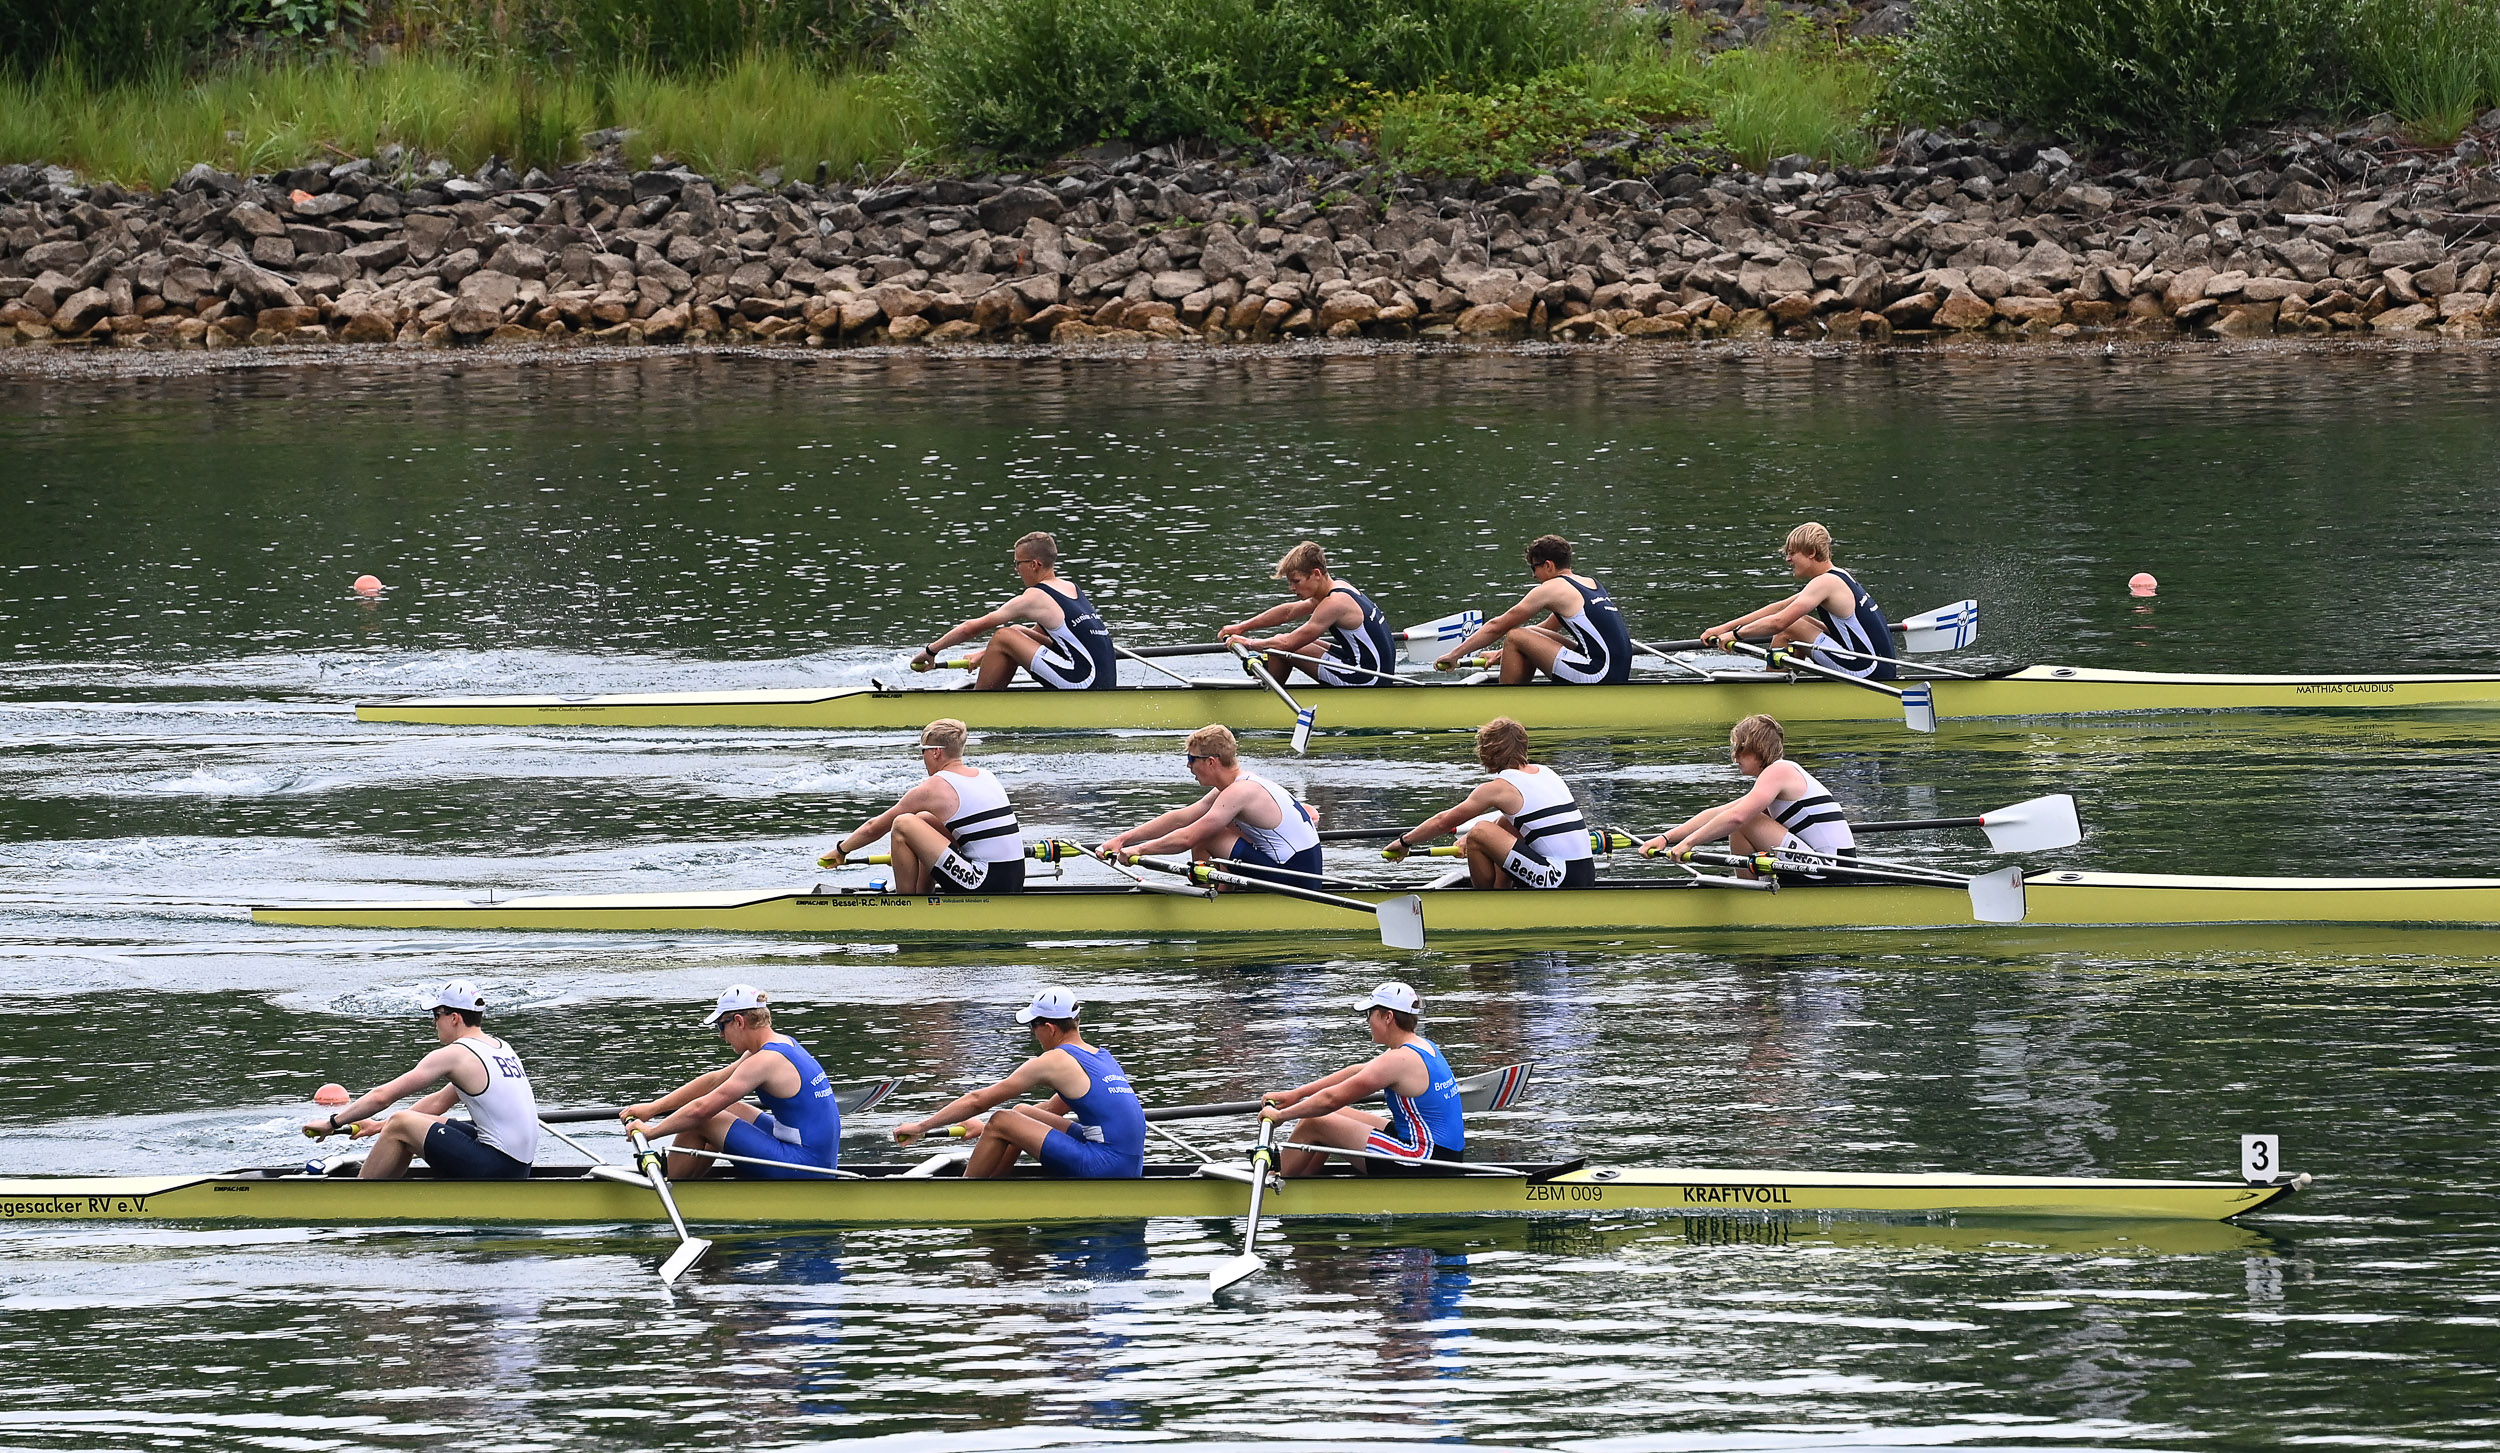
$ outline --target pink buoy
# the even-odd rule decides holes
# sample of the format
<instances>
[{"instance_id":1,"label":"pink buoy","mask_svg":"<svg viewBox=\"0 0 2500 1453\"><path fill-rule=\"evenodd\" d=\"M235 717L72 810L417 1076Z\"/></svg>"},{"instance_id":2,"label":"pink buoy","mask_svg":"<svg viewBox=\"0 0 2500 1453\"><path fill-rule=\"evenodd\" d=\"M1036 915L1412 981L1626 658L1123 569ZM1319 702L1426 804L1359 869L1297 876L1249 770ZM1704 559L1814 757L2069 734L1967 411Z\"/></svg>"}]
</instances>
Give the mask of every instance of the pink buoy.
<instances>
[{"instance_id":1,"label":"pink buoy","mask_svg":"<svg viewBox=\"0 0 2500 1453\"><path fill-rule=\"evenodd\" d=\"M358 576L353 583L353 588L357 593L367 596L376 596L383 590L383 584L377 577L370 574ZM2138 577L2148 581L2150 577Z\"/></svg>"},{"instance_id":2,"label":"pink buoy","mask_svg":"<svg viewBox=\"0 0 2500 1453\"><path fill-rule=\"evenodd\" d=\"M2128 586L2131 595L2137 597L2151 597L2157 594L2158 584L2156 577L2147 572L2138 572L2129 579Z\"/></svg>"},{"instance_id":3,"label":"pink buoy","mask_svg":"<svg viewBox=\"0 0 2500 1453\"><path fill-rule=\"evenodd\" d=\"M315 1093L313 1099L316 1104L327 1106L343 1105L350 1102L349 1092L341 1085L336 1083L329 1083L320 1087Z\"/></svg>"}]
</instances>

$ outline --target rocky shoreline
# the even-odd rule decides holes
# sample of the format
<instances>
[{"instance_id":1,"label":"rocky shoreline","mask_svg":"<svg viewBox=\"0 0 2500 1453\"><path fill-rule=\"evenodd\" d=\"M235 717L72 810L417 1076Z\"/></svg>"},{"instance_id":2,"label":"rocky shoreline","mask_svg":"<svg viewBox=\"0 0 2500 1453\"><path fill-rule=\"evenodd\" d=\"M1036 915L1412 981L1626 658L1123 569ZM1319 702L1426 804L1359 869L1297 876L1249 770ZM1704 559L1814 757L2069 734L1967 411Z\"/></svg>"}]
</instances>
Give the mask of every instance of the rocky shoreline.
<instances>
[{"instance_id":1,"label":"rocky shoreline","mask_svg":"<svg viewBox=\"0 0 2500 1453\"><path fill-rule=\"evenodd\" d=\"M1513 186L1389 177L1338 160L1270 154L1214 158L1103 147L1043 173L899 181L878 187L725 185L683 170L628 170L609 152L563 173L391 176L392 155L245 179L198 168L160 195L84 186L62 171L0 166L0 343L174 349L348 343L383 345L747 343L798 346L1167 340L1213 344L1302 338L1593 339L2248 338L2280 333L2479 336L2500 326L2500 174L2484 164L2500 111L2449 152L2422 152L2381 127L2340 134L2286 133L2166 167L2123 166L2034 143L1912 132L1877 166L1818 171L1804 158L1712 175L1689 163L1649 175L1579 161Z\"/></svg>"}]
</instances>

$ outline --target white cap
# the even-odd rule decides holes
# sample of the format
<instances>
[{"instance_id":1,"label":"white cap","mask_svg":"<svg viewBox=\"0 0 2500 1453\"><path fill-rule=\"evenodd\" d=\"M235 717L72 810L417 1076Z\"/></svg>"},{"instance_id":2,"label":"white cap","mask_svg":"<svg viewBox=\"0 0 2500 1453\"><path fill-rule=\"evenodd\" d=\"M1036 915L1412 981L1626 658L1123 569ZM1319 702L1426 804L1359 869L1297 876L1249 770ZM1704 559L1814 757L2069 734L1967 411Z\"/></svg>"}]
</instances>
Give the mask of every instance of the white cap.
<instances>
[{"instance_id":1,"label":"white cap","mask_svg":"<svg viewBox=\"0 0 2500 1453\"><path fill-rule=\"evenodd\" d=\"M1405 982L1389 981L1378 985L1369 996L1356 1006L1358 1013L1367 1014L1376 1007L1409 1014L1420 1014L1420 1002L1414 990Z\"/></svg>"},{"instance_id":2,"label":"white cap","mask_svg":"<svg viewBox=\"0 0 2500 1453\"><path fill-rule=\"evenodd\" d=\"M725 989L717 998L715 1009L703 1022L707 1027L715 1024L728 1014L764 1008L769 1004L767 992L750 985L738 984Z\"/></svg>"},{"instance_id":3,"label":"white cap","mask_svg":"<svg viewBox=\"0 0 2500 1453\"><path fill-rule=\"evenodd\" d=\"M472 1012L483 1012L486 1006L478 988L472 981L454 980L421 992L421 1007L426 1009L447 1008Z\"/></svg>"},{"instance_id":4,"label":"white cap","mask_svg":"<svg viewBox=\"0 0 2500 1453\"><path fill-rule=\"evenodd\" d=\"M1082 1007L1073 991L1053 985L1041 990L1024 1009L1016 1014L1018 1024L1029 1024L1038 1019L1076 1019Z\"/></svg>"}]
</instances>

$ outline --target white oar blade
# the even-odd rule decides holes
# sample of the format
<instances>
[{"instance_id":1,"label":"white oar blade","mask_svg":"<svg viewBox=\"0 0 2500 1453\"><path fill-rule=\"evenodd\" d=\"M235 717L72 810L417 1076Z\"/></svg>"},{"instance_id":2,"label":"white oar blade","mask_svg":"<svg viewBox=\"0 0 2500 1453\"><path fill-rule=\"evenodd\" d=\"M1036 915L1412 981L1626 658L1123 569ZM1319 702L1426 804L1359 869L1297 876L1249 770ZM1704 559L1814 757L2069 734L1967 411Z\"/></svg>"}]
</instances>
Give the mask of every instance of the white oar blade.
<instances>
[{"instance_id":1,"label":"white oar blade","mask_svg":"<svg viewBox=\"0 0 2500 1453\"><path fill-rule=\"evenodd\" d=\"M1974 644L1978 637L1979 608L1977 600L1966 600L1906 619L1903 623L1904 647L1908 652L1938 652L1959 649Z\"/></svg>"},{"instance_id":2,"label":"white oar blade","mask_svg":"<svg viewBox=\"0 0 2500 1453\"><path fill-rule=\"evenodd\" d=\"M1482 611L1470 609L1407 628L1397 634L1405 643L1409 659L1421 664L1429 664L1482 626L1484 619Z\"/></svg>"},{"instance_id":3,"label":"white oar blade","mask_svg":"<svg viewBox=\"0 0 2500 1453\"><path fill-rule=\"evenodd\" d=\"M646 1176L619 1166L607 1165L594 1165L586 1169L585 1174L589 1177L609 1181L647 1191L652 1190L652 1183Z\"/></svg>"},{"instance_id":4,"label":"white oar blade","mask_svg":"<svg viewBox=\"0 0 2500 1453\"><path fill-rule=\"evenodd\" d=\"M1382 942L1388 947L1410 951L1422 951L1425 947L1425 928L1422 904L1420 896L1409 894L1384 901L1377 905L1377 918Z\"/></svg>"},{"instance_id":5,"label":"white oar blade","mask_svg":"<svg viewBox=\"0 0 2500 1453\"><path fill-rule=\"evenodd\" d=\"M1912 682L1903 688L1901 698L1905 727L1914 732L1932 735L1937 729L1937 719L1933 701L1933 687L1927 682Z\"/></svg>"},{"instance_id":6,"label":"white oar blade","mask_svg":"<svg viewBox=\"0 0 2500 1453\"><path fill-rule=\"evenodd\" d=\"M1293 751L1298 754L1306 753L1310 737L1315 725L1315 708L1304 707L1297 710L1291 743Z\"/></svg>"},{"instance_id":7,"label":"white oar blade","mask_svg":"<svg viewBox=\"0 0 2500 1453\"><path fill-rule=\"evenodd\" d=\"M1243 1253L1224 1262L1209 1275L1209 1295L1218 1295L1266 1269L1263 1259L1253 1253Z\"/></svg>"},{"instance_id":8,"label":"white oar blade","mask_svg":"<svg viewBox=\"0 0 2500 1453\"><path fill-rule=\"evenodd\" d=\"M1994 851L2008 854L2053 851L2079 844L2082 834L2074 797L2065 793L2030 800L1984 815L1980 823Z\"/></svg>"},{"instance_id":9,"label":"white oar blade","mask_svg":"<svg viewBox=\"0 0 2500 1453\"><path fill-rule=\"evenodd\" d=\"M663 1285L673 1285L709 1252L713 1243L701 1238L689 1238L682 1243L660 1268L659 1277Z\"/></svg>"},{"instance_id":10,"label":"white oar blade","mask_svg":"<svg viewBox=\"0 0 2500 1453\"><path fill-rule=\"evenodd\" d=\"M2026 915L2024 883L2022 869L2009 868L1996 872L1975 876L1968 882L1974 920L1989 923L2022 923Z\"/></svg>"}]
</instances>

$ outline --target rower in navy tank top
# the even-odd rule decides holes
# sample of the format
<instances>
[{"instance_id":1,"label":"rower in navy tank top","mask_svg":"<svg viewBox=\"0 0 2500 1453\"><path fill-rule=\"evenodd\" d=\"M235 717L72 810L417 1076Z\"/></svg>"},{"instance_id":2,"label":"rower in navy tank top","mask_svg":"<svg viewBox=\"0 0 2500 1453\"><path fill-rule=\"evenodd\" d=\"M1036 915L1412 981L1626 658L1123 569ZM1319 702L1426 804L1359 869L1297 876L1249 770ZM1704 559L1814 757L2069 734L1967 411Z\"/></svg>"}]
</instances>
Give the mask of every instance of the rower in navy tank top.
<instances>
[{"instance_id":1,"label":"rower in navy tank top","mask_svg":"<svg viewBox=\"0 0 2500 1453\"><path fill-rule=\"evenodd\" d=\"M1219 629L1219 639L1236 639L1250 651L1268 653L1267 666L1280 682L1299 670L1321 685L1353 687L1386 684L1385 677L1394 673L1397 654L1396 638L1380 608L1366 594L1334 577L1325 552L1316 542L1305 541L1292 548L1277 564L1275 575L1286 582L1295 599ZM1290 624L1293 628L1271 637L1253 638L1254 631Z\"/></svg>"},{"instance_id":2,"label":"rower in navy tank top","mask_svg":"<svg viewBox=\"0 0 2500 1453\"><path fill-rule=\"evenodd\" d=\"M672 1181L718 1173L766 1179L822 1179L815 1172L836 1167L841 1133L840 1110L827 1074L804 1046L774 1028L768 994L743 983L723 991L706 1020L741 1057L733 1064L698 1077L654 1102L625 1107L620 1116L651 1140L674 1136L667 1174ZM720 1162L702 1153L717 1150L743 1159Z\"/></svg>"},{"instance_id":3,"label":"rower in navy tank top","mask_svg":"<svg viewBox=\"0 0 2500 1453\"><path fill-rule=\"evenodd\" d=\"M1479 649L1498 643L1499 678L1503 684L1527 684L1541 671L1556 682L1572 684L1620 684L1628 682L1635 648L1621 612L1601 583L1572 571L1573 545L1558 535L1545 535L1531 542L1525 553L1535 585L1516 605L1492 618L1434 662L1437 669L1455 669Z\"/></svg>"},{"instance_id":4,"label":"rower in navy tank top","mask_svg":"<svg viewBox=\"0 0 2500 1453\"><path fill-rule=\"evenodd\" d=\"M1056 574L1059 548L1053 535L1036 531L1016 541L1013 566L1025 589L998 609L958 624L916 653L910 661L913 671L931 671L945 648L990 630L990 641L970 660L975 670L974 690L996 690L1008 687L1020 667L1046 690L1106 690L1116 688L1118 653L1109 628L1091 600L1079 587Z\"/></svg>"},{"instance_id":5,"label":"rower in navy tank top","mask_svg":"<svg viewBox=\"0 0 2500 1453\"><path fill-rule=\"evenodd\" d=\"M1082 1007L1071 990L1047 987L1015 1016L1030 1028L1040 1051L1004 1079L958 1098L930 1115L895 1127L897 1142L908 1145L930 1131L960 1123L979 1141L962 1170L966 1180L1008 1175L1022 1156L1030 1154L1052 1175L1082 1178L1133 1178L1143 1175L1146 1122L1135 1088L1113 1055L1084 1041L1078 1024ZM1014 1105L1009 1102L1039 1090L1050 1094L1039 1103Z\"/></svg>"},{"instance_id":6,"label":"rower in navy tank top","mask_svg":"<svg viewBox=\"0 0 2500 1453\"><path fill-rule=\"evenodd\" d=\"M1287 1177L1320 1174L1333 1153L1366 1173L1394 1173L1432 1161L1464 1161L1465 1129L1456 1076L1439 1047L1418 1032L1422 1006L1412 987L1395 981L1381 984L1357 1006L1380 1053L1366 1063L1342 1069L1309 1084L1268 1092L1265 1118L1299 1121L1278 1163ZM1387 1102L1387 1116L1350 1108L1375 1094Z\"/></svg>"},{"instance_id":7,"label":"rower in navy tank top","mask_svg":"<svg viewBox=\"0 0 2500 1453\"><path fill-rule=\"evenodd\" d=\"M1701 632L1702 640L1716 642L1732 637L1768 637L1774 647L1803 646L1816 664L1863 679L1890 680L1898 678L1898 650L1888 618L1855 576L1832 563L1832 536L1822 524L1809 522L1792 529L1783 546L1792 575L1806 583L1791 596Z\"/></svg>"}]
</instances>

